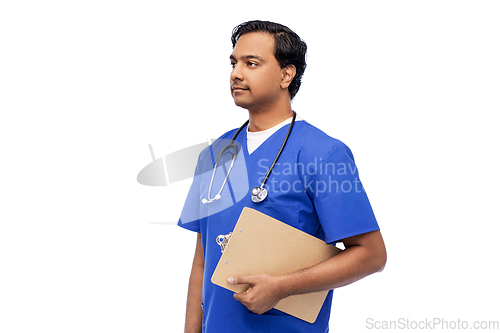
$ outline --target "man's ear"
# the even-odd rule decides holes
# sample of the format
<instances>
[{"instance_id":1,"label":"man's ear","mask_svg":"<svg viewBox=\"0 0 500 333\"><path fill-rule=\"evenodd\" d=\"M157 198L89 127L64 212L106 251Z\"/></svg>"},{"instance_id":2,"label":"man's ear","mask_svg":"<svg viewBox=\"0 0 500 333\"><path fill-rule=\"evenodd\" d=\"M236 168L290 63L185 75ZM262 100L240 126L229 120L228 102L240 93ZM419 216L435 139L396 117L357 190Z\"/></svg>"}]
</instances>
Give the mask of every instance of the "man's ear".
<instances>
[{"instance_id":1,"label":"man's ear","mask_svg":"<svg viewBox=\"0 0 500 333\"><path fill-rule=\"evenodd\" d=\"M287 89L290 84L295 76L296 74L296 68L294 65L290 64L283 68L282 69L282 80L281 85L280 85L282 89Z\"/></svg>"}]
</instances>

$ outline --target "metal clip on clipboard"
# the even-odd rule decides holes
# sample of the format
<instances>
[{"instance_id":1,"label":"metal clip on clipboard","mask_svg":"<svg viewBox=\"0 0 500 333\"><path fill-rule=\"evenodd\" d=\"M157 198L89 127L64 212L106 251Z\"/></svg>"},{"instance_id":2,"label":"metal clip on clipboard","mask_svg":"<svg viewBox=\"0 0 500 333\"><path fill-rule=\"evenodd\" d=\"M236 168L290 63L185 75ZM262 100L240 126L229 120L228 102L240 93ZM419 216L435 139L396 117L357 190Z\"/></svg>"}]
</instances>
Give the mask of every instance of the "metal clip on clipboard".
<instances>
[{"instance_id":1,"label":"metal clip on clipboard","mask_svg":"<svg viewBox=\"0 0 500 333\"><path fill-rule=\"evenodd\" d=\"M229 234L225 235L221 235L217 236L216 242L221 248L221 252L224 253L224 251L231 237L232 233L231 231Z\"/></svg>"}]
</instances>

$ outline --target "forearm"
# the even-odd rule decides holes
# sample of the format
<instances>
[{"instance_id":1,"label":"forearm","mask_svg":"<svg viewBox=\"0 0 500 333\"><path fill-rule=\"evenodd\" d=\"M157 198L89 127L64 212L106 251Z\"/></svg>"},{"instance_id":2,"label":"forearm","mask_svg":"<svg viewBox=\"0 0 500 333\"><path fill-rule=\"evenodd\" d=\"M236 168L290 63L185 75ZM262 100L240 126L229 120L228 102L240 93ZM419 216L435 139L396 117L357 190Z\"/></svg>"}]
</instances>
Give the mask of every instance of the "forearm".
<instances>
[{"instance_id":1,"label":"forearm","mask_svg":"<svg viewBox=\"0 0 500 333\"><path fill-rule=\"evenodd\" d=\"M202 325L203 311L201 306L202 302L202 292L204 269L204 264L203 253L201 249L201 238L199 235L199 238L196 250L189 282L187 300L186 309L185 328L184 333L198 333L202 332Z\"/></svg>"},{"instance_id":2,"label":"forearm","mask_svg":"<svg viewBox=\"0 0 500 333\"><path fill-rule=\"evenodd\" d=\"M346 249L335 256L315 266L291 274L280 276L272 276L267 274L239 277L228 277L228 284L248 284L249 288L243 292L234 294L233 297L239 301L254 313L262 314L275 306L282 299L292 295L308 293L333 289L347 285L375 272L380 271L384 268L386 260L386 253L385 246L379 231L371 232L347 238L343 240Z\"/></svg>"},{"instance_id":3,"label":"forearm","mask_svg":"<svg viewBox=\"0 0 500 333\"><path fill-rule=\"evenodd\" d=\"M309 268L288 275L280 276L278 280L279 291L281 298L287 297L291 295L301 294L338 288L352 283L362 278L371 274L382 270L386 261L386 256L385 247L382 241L380 246L375 248L355 245L350 246L337 255L324 262ZM372 237L380 237L379 233Z\"/></svg>"}]
</instances>

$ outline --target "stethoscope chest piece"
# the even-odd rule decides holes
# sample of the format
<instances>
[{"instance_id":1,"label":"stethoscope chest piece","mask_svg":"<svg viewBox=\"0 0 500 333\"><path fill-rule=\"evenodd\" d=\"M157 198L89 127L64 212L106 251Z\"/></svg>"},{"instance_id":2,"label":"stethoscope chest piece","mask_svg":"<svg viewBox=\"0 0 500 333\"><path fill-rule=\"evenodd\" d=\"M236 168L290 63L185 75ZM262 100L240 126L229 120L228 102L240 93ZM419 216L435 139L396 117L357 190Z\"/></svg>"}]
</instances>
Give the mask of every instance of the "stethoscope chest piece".
<instances>
[{"instance_id":1,"label":"stethoscope chest piece","mask_svg":"<svg viewBox=\"0 0 500 333\"><path fill-rule=\"evenodd\" d=\"M256 203L261 202L267 197L267 191L265 188L261 187L255 187L251 192L251 197L252 201Z\"/></svg>"}]
</instances>

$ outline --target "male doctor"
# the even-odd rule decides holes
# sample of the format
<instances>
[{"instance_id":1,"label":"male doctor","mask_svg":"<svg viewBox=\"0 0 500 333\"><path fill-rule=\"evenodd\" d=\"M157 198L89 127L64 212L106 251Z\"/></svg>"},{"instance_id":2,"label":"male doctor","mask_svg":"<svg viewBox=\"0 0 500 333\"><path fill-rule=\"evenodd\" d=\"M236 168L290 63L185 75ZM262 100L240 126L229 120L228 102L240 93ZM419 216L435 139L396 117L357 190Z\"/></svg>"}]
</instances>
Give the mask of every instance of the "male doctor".
<instances>
[{"instance_id":1,"label":"male doctor","mask_svg":"<svg viewBox=\"0 0 500 333\"><path fill-rule=\"evenodd\" d=\"M333 289L347 285L373 273L383 270L386 262L386 250L379 228L366 194L362 187L352 153L348 147L340 141L330 137L295 114L291 107L291 101L299 89L305 66L306 44L290 29L280 24L263 21L249 21L238 26L233 30L232 41L230 91L236 105L248 111L249 123L239 132L232 130L221 136L220 140L229 140L234 137L239 149L236 161L245 167L246 177L229 177L218 199L206 201L216 194L225 175L215 177L217 181L210 193L210 181L216 157L224 146L215 143L200 154L196 174L179 221L179 226L198 233L187 298L185 332L328 332ZM262 275L229 277L228 282L232 284L247 284L251 286L243 293L234 293L211 283L210 279L221 256L221 247L217 240L219 236L229 234L233 229L244 206L250 207L332 244L342 242L346 248L341 253L315 266L288 275L278 276ZM329 292L316 321L311 324L272 308L282 299L292 295L324 290ZM261 182L284 141L284 149L265 186L268 193L266 199L261 202L251 201L250 190ZM238 182L249 183L242 196L238 197ZM217 168L222 175L227 169Z\"/></svg>"}]
</instances>

